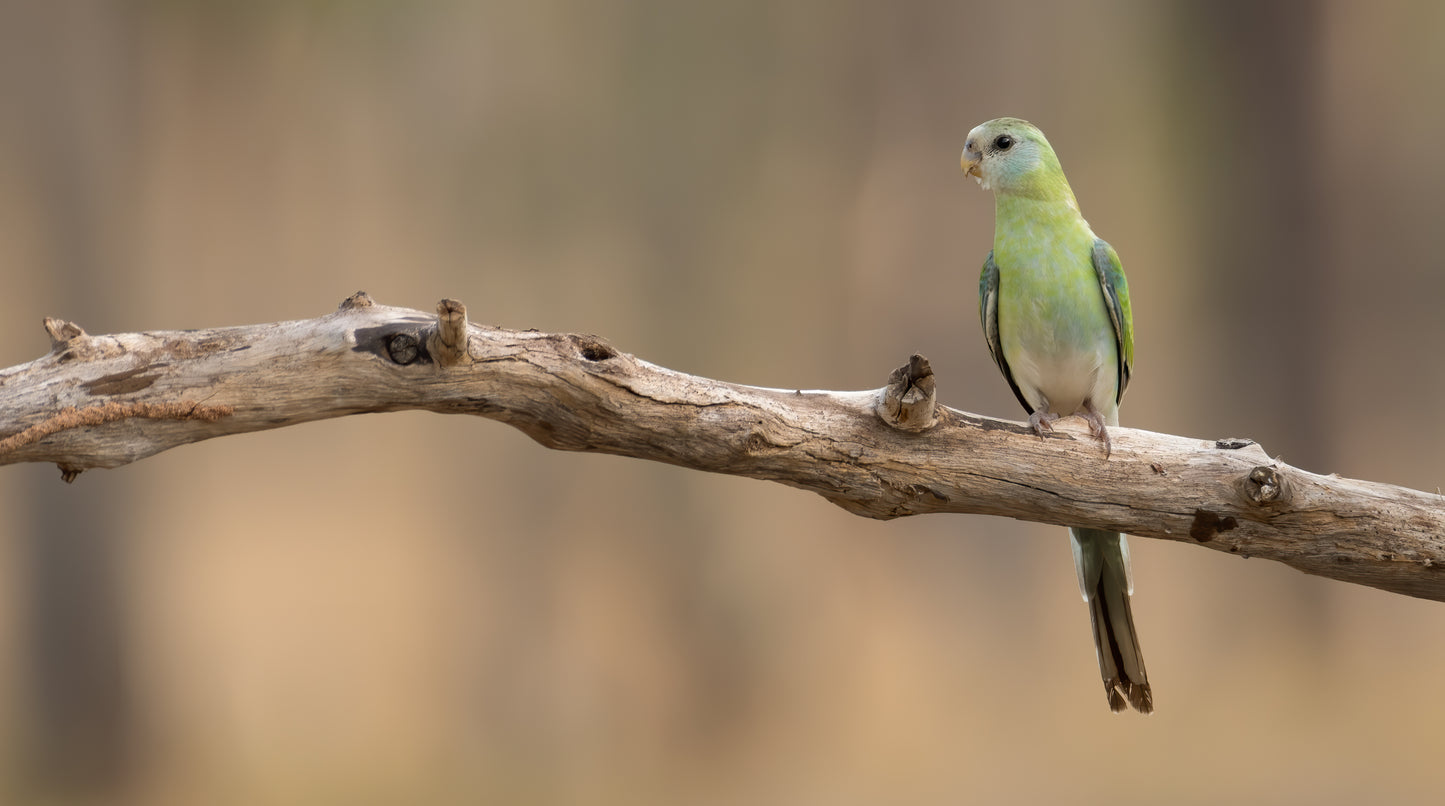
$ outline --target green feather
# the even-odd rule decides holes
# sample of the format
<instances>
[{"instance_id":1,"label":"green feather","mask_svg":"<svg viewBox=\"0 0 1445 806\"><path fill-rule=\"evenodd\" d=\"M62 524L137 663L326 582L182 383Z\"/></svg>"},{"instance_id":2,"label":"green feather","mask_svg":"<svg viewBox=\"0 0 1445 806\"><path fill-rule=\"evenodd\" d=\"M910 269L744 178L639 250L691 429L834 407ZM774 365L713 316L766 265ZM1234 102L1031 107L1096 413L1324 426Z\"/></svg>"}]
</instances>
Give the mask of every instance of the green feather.
<instances>
[{"instance_id":1,"label":"green feather","mask_svg":"<svg viewBox=\"0 0 1445 806\"><path fill-rule=\"evenodd\" d=\"M966 171L995 192L996 229L993 249L985 260L980 279L980 316L990 354L1041 436L1056 417L1083 414L1108 448L1107 426L1118 424L1118 409L1131 377L1134 351L1131 302L1119 256L1109 244L1096 237L1082 215L1057 158L1040 130L1023 120L1003 118L976 127L967 139L962 163ZM1081 594L1089 604L1100 669L1111 710L1152 711L1153 703L1129 603L1132 586L1127 539L1120 533L1076 527L1070 531Z\"/></svg>"}]
</instances>

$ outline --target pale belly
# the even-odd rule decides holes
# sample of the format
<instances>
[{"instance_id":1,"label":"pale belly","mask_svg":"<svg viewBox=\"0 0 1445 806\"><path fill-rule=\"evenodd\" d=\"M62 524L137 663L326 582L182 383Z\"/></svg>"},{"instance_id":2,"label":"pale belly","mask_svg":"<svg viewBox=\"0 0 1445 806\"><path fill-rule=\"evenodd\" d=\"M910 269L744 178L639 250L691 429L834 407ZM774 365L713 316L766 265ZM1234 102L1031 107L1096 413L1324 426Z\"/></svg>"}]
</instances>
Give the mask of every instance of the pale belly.
<instances>
[{"instance_id":1,"label":"pale belly","mask_svg":"<svg viewBox=\"0 0 1445 806\"><path fill-rule=\"evenodd\" d=\"M1001 347L1018 387L1032 407L1065 416L1083 412L1087 400L1110 421L1117 417L1117 345L1096 276L1091 273L1068 281L1059 277L1048 283L1020 283L1031 288L1008 289L1010 277L1001 277L998 319Z\"/></svg>"}]
</instances>

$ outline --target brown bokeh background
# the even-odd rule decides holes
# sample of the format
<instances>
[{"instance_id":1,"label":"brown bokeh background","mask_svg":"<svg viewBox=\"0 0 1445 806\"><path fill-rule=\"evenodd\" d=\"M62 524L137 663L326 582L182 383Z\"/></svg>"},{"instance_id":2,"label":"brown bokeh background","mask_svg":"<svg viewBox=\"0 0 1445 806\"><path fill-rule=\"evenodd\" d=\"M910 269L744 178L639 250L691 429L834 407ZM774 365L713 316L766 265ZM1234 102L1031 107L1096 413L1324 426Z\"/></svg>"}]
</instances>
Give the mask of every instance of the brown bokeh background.
<instances>
[{"instance_id":1,"label":"brown bokeh background","mask_svg":"<svg viewBox=\"0 0 1445 806\"><path fill-rule=\"evenodd\" d=\"M932 359L946 404L993 415L1019 415L978 334L975 280L992 235L992 201L956 168L964 133L1004 113L1034 119L1052 138L1093 227L1119 249L1130 275L1139 348L1124 424L1205 438L1248 436L1297 466L1434 490L1445 482L1445 316L1440 241L1445 160L1445 5L1428 2L920 2L549 0L535 3L235 0L108 3L2 1L0 20L0 367L44 353L43 315L71 318L93 332L202 327L320 316L359 288L385 303L422 308L454 295L483 323L603 334L622 349L685 372L764 386L872 389L914 350ZM629 460L546 451L501 424L472 418L389 413L206 442L62 485L53 466L0 467L0 802L33 804L685 803L690 804L1431 802L1445 744L1445 607L1178 544L1135 539L1136 615L1160 709L1152 718L1108 714L1062 529L974 516L866 522L794 489Z\"/></svg>"}]
</instances>

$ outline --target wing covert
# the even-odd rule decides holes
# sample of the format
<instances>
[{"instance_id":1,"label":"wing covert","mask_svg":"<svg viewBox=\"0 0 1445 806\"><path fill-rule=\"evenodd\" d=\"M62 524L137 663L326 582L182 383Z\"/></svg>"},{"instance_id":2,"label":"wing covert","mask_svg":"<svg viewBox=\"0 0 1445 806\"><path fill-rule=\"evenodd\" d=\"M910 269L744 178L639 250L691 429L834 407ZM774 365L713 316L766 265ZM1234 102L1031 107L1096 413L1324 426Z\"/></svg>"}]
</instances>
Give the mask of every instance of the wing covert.
<instances>
[{"instance_id":1,"label":"wing covert","mask_svg":"<svg viewBox=\"0 0 1445 806\"><path fill-rule=\"evenodd\" d=\"M1092 254L1092 262L1099 279L1105 305L1115 332L1118 360L1118 387L1115 403L1121 402L1131 377L1134 347L1131 306L1127 284L1120 259L1115 251L1107 242L1096 238Z\"/></svg>"},{"instance_id":2,"label":"wing covert","mask_svg":"<svg viewBox=\"0 0 1445 806\"><path fill-rule=\"evenodd\" d=\"M1027 413L1032 414L1033 410L1017 385L1003 352L999 333L998 318L999 268L995 262L992 249L986 259L981 273L979 290L980 296L980 314L987 345L992 357L1019 401Z\"/></svg>"}]
</instances>

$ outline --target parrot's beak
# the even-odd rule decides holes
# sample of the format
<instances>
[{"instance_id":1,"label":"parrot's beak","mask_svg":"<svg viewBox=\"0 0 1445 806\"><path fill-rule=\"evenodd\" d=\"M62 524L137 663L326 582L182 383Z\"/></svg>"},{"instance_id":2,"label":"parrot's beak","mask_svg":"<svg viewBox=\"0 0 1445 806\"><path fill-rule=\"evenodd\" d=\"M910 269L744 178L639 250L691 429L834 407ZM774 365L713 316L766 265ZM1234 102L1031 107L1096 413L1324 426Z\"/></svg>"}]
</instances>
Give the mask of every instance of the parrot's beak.
<instances>
[{"instance_id":1,"label":"parrot's beak","mask_svg":"<svg viewBox=\"0 0 1445 806\"><path fill-rule=\"evenodd\" d=\"M980 168L981 162L981 155L975 156L966 148L961 157L960 165L966 176L971 176L977 179L981 180L982 176Z\"/></svg>"}]
</instances>

